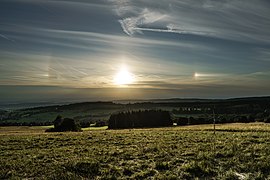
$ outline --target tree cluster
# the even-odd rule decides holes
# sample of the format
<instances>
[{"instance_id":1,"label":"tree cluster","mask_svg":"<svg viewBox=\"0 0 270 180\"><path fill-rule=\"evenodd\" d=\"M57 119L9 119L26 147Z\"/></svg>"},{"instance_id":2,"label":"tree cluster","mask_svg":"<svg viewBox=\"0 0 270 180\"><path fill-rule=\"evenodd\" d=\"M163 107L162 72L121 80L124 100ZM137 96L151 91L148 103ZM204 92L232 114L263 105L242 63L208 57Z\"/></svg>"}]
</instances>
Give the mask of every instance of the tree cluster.
<instances>
[{"instance_id":1,"label":"tree cluster","mask_svg":"<svg viewBox=\"0 0 270 180\"><path fill-rule=\"evenodd\" d=\"M115 129L134 128L155 127L160 127L171 126L173 123L169 112L168 111L156 110L145 110L143 111L134 111L122 112L115 114L111 115L109 119L108 126L109 129Z\"/></svg>"},{"instance_id":2,"label":"tree cluster","mask_svg":"<svg viewBox=\"0 0 270 180\"><path fill-rule=\"evenodd\" d=\"M79 122L71 118L62 118L59 114L54 121L53 124L54 122L54 128L52 128L45 131L48 132L60 132L69 131L73 131L77 132L82 130L81 129Z\"/></svg>"}]
</instances>

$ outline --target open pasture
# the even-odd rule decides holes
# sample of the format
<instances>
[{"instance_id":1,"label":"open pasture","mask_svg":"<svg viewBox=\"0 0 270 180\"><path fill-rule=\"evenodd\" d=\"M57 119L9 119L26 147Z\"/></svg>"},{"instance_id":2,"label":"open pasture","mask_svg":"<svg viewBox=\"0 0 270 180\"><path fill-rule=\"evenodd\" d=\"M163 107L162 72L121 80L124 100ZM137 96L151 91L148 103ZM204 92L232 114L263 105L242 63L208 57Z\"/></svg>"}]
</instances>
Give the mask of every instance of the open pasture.
<instances>
[{"instance_id":1,"label":"open pasture","mask_svg":"<svg viewBox=\"0 0 270 180\"><path fill-rule=\"evenodd\" d=\"M113 179L194 179L263 179L270 178L270 125L262 123L254 123L242 124L225 124L216 126L217 131L214 136L213 125L206 125L160 128L146 129L106 130L103 128L96 129L86 128L83 132L51 133L44 132L47 127L0 127L0 179L19 179L23 178L32 179Z\"/></svg>"}]
</instances>

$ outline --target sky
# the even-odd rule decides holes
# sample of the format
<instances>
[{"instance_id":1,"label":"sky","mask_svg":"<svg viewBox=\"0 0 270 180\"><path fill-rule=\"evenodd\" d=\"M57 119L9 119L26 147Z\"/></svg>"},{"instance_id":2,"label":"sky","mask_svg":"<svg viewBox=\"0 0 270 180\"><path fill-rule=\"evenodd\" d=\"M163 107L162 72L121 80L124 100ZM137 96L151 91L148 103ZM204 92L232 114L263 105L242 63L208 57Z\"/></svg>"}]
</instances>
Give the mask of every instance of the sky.
<instances>
[{"instance_id":1,"label":"sky","mask_svg":"<svg viewBox=\"0 0 270 180\"><path fill-rule=\"evenodd\" d=\"M270 2L265 0L163 0L47 0L1 0L0 5L0 102L63 101L82 101L128 99L175 98L222 98L270 95Z\"/></svg>"}]
</instances>

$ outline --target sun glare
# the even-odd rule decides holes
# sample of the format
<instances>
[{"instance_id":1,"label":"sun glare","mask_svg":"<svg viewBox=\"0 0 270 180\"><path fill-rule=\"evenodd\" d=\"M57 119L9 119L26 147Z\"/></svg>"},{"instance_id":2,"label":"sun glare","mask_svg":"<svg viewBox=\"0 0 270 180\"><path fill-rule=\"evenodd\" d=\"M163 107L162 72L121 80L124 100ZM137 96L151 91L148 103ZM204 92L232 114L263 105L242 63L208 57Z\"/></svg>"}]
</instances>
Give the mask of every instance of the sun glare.
<instances>
[{"instance_id":1,"label":"sun glare","mask_svg":"<svg viewBox=\"0 0 270 180\"><path fill-rule=\"evenodd\" d=\"M128 71L128 70L124 65L115 76L114 79L115 84L118 85L128 85L133 83L134 81L134 75Z\"/></svg>"}]
</instances>

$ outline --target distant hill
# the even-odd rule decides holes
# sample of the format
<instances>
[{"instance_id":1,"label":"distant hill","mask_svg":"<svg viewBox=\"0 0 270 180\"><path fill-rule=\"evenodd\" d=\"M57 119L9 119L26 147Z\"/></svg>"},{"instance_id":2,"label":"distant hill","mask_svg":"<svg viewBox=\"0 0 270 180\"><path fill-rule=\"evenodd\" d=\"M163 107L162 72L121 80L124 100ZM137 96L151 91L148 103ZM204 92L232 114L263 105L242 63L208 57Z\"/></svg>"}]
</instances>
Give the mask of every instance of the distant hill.
<instances>
[{"instance_id":1,"label":"distant hill","mask_svg":"<svg viewBox=\"0 0 270 180\"><path fill-rule=\"evenodd\" d=\"M58 114L64 117L73 118L82 122L91 122L93 123L101 121L108 121L110 115L118 112L134 110L153 109L159 109L169 111L174 114L175 117L182 116L188 117L191 116L204 116L207 114L212 114L214 109L217 114L224 114L232 116L235 115L250 115L257 116L262 118L265 117L270 110L270 96L266 97L252 97L242 98L220 99L183 99L179 98L165 99L133 100L122 100L110 102L86 102L57 105L50 105L50 106L39 104L39 107L30 107L19 109L15 109L7 111L5 110L0 110L1 122L32 123L32 124L39 123L51 123Z\"/></svg>"},{"instance_id":2,"label":"distant hill","mask_svg":"<svg viewBox=\"0 0 270 180\"><path fill-rule=\"evenodd\" d=\"M261 97L243 97L237 98L219 99L211 99L193 98L178 98L160 99L140 99L134 100L130 99L124 100L118 100L112 102L119 103L127 104L129 103L133 104L134 103L154 102L155 103L164 102L181 103L198 102L219 102L240 101L257 101L270 99L270 96L265 96Z\"/></svg>"}]
</instances>

